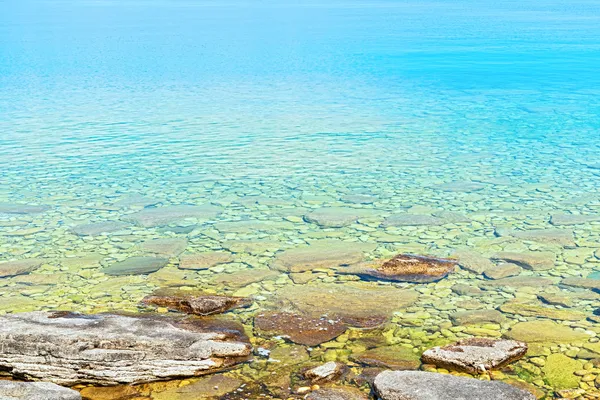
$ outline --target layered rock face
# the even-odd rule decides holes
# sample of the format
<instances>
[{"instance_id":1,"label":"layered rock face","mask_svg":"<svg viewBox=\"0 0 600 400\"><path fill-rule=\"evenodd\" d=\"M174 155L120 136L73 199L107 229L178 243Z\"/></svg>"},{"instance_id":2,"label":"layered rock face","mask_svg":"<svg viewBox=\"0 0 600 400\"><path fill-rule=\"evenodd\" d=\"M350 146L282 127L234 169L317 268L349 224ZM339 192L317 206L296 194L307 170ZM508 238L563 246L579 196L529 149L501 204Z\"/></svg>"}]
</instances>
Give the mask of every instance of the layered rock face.
<instances>
[{"instance_id":1,"label":"layered rock face","mask_svg":"<svg viewBox=\"0 0 600 400\"><path fill-rule=\"evenodd\" d=\"M205 323L200 320L193 323L158 317L136 317L116 315L85 315L60 313L32 312L19 314L0 316L0 369L6 369L15 376L69 385L80 383L91 383L104 385L122 383L135 383L206 374L245 360L252 350L245 336L228 328L219 329L218 325Z\"/></svg>"}]
</instances>

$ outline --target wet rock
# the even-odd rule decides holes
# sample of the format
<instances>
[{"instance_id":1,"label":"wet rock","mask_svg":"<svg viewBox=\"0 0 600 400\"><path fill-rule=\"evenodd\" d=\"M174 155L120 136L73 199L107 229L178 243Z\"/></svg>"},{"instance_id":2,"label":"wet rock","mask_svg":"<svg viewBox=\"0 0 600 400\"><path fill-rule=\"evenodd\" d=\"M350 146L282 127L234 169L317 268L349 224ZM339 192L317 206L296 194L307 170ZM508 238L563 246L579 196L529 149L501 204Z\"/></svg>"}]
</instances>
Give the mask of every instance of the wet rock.
<instances>
[{"instance_id":1,"label":"wet rock","mask_svg":"<svg viewBox=\"0 0 600 400\"><path fill-rule=\"evenodd\" d=\"M435 217L430 215L412 214L398 214L390 216L385 219L381 225L383 227L387 227L394 226L398 227L403 226L437 226L442 225L446 222L441 218Z\"/></svg>"},{"instance_id":2,"label":"wet rock","mask_svg":"<svg viewBox=\"0 0 600 400\"><path fill-rule=\"evenodd\" d=\"M576 278L565 278L559 283L562 285L573 287L600 290L600 279Z\"/></svg>"},{"instance_id":3,"label":"wet rock","mask_svg":"<svg viewBox=\"0 0 600 400\"><path fill-rule=\"evenodd\" d=\"M542 230L515 231L511 233L512 236L523 240L531 241L564 247L574 247L575 243L572 230L562 229L544 229Z\"/></svg>"},{"instance_id":4,"label":"wet rock","mask_svg":"<svg viewBox=\"0 0 600 400\"><path fill-rule=\"evenodd\" d=\"M451 290L455 293L462 296L475 296L482 295L484 292L479 288L475 286L468 285L462 284L454 284L456 285L452 286Z\"/></svg>"},{"instance_id":5,"label":"wet rock","mask_svg":"<svg viewBox=\"0 0 600 400\"><path fill-rule=\"evenodd\" d=\"M472 221L469 217L461 213L452 211L438 211L431 214L435 217L442 219L446 223L456 224L461 223L468 223Z\"/></svg>"},{"instance_id":6,"label":"wet rock","mask_svg":"<svg viewBox=\"0 0 600 400\"><path fill-rule=\"evenodd\" d=\"M44 382L28 382L8 381L0 380L0 399L5 400L81 400L81 396L79 392L52 383Z\"/></svg>"},{"instance_id":7,"label":"wet rock","mask_svg":"<svg viewBox=\"0 0 600 400\"><path fill-rule=\"evenodd\" d=\"M187 218L204 219L212 219L218 216L222 210L218 207L209 205L194 206L188 205L175 205L153 208L147 208L136 213L130 214L122 219L133 222L142 227L153 227L166 225L178 222Z\"/></svg>"},{"instance_id":8,"label":"wet rock","mask_svg":"<svg viewBox=\"0 0 600 400\"><path fill-rule=\"evenodd\" d=\"M431 257L408 254L400 254L387 261L383 262L368 262L355 265L342 269L338 269L337 272L343 274L352 274L384 280L407 282L423 283L437 281L446 277L449 273L453 271L457 263L456 260Z\"/></svg>"},{"instance_id":9,"label":"wet rock","mask_svg":"<svg viewBox=\"0 0 600 400\"><path fill-rule=\"evenodd\" d=\"M285 336L295 343L310 346L314 346L332 340L346 331L346 325L338 319L332 319L324 317L320 318L312 318L298 314L283 312L265 312L257 315L254 321L255 328L260 332L269 335Z\"/></svg>"},{"instance_id":10,"label":"wet rock","mask_svg":"<svg viewBox=\"0 0 600 400\"><path fill-rule=\"evenodd\" d=\"M22 204L14 203L0 202L0 213L13 214L34 214L41 213L48 210L49 208L48 206L40 205L34 205Z\"/></svg>"},{"instance_id":11,"label":"wet rock","mask_svg":"<svg viewBox=\"0 0 600 400\"><path fill-rule=\"evenodd\" d=\"M446 346L440 347L436 347L426 350L422 355L422 362L428 364L432 364L442 368L466 372L473 374L482 373L489 370L498 369L523 357L527 351L527 347L526 343L512 340L492 339L484 338L467 338Z\"/></svg>"},{"instance_id":12,"label":"wet rock","mask_svg":"<svg viewBox=\"0 0 600 400\"><path fill-rule=\"evenodd\" d=\"M492 257L497 260L515 263L527 269L536 271L541 270L548 270L554 267L556 259L556 254L549 252L527 252L523 253L509 252L501 252L496 254Z\"/></svg>"},{"instance_id":13,"label":"wet rock","mask_svg":"<svg viewBox=\"0 0 600 400\"><path fill-rule=\"evenodd\" d=\"M369 400L368 396L357 389L351 388L323 388L312 392L306 396L306 400Z\"/></svg>"},{"instance_id":14,"label":"wet rock","mask_svg":"<svg viewBox=\"0 0 600 400\"><path fill-rule=\"evenodd\" d=\"M451 182L439 185L438 188L441 190L449 192L469 192L478 191L483 189L487 186L481 183L469 181L463 182Z\"/></svg>"},{"instance_id":15,"label":"wet rock","mask_svg":"<svg viewBox=\"0 0 600 400\"><path fill-rule=\"evenodd\" d=\"M553 280L546 278L535 276L515 276L517 277L512 277L497 279L498 280L486 281L481 283L482 287L500 287L505 286L517 288L524 287L543 287L550 286L554 284Z\"/></svg>"},{"instance_id":16,"label":"wet rock","mask_svg":"<svg viewBox=\"0 0 600 400\"><path fill-rule=\"evenodd\" d=\"M214 399L218 398L234 391L243 385L243 381L235 378L220 374L217 374L201 378L190 384L174 388L164 391L152 394L152 400L187 400Z\"/></svg>"},{"instance_id":17,"label":"wet rock","mask_svg":"<svg viewBox=\"0 0 600 400\"><path fill-rule=\"evenodd\" d=\"M309 379L314 383L318 382L319 383L330 381L334 381L340 378L347 370L347 365L340 363L331 361L317 367L312 368L308 370L304 373L305 378Z\"/></svg>"},{"instance_id":18,"label":"wet rock","mask_svg":"<svg viewBox=\"0 0 600 400\"><path fill-rule=\"evenodd\" d=\"M239 221L218 222L213 225L219 231L223 233L227 233L250 234L258 232L278 233L282 231L296 229L295 224L290 222L282 221L243 220Z\"/></svg>"},{"instance_id":19,"label":"wet rock","mask_svg":"<svg viewBox=\"0 0 600 400\"><path fill-rule=\"evenodd\" d=\"M180 255L187 247L188 243L186 239L178 238L167 238L163 239L155 239L143 242L140 246L141 250L151 253L173 257Z\"/></svg>"},{"instance_id":20,"label":"wet rock","mask_svg":"<svg viewBox=\"0 0 600 400\"><path fill-rule=\"evenodd\" d=\"M366 283L362 284L357 282L352 284L348 283L342 285L334 284L311 284L287 286L277 291L276 296L277 302L295 309L314 318L319 318L325 315L331 318L338 318L351 326L364 327L372 327L379 326L389 318L392 313L414 303L418 299L418 294L415 290L384 286L373 286Z\"/></svg>"},{"instance_id":21,"label":"wet rock","mask_svg":"<svg viewBox=\"0 0 600 400\"><path fill-rule=\"evenodd\" d=\"M179 377L192 376L217 370L244 360L252 352L248 341L241 341L229 330L220 330L201 321L192 326L168 318L150 317L135 317L103 314L95 315L84 315L60 313L33 312L0 316L0 367L13 374L63 384L91 383L100 384L137 383Z\"/></svg>"},{"instance_id":22,"label":"wet rock","mask_svg":"<svg viewBox=\"0 0 600 400\"><path fill-rule=\"evenodd\" d=\"M239 240L226 241L221 244L223 248L234 253L246 253L256 255L260 255L266 252L275 252L281 248L281 243L276 241L260 240L245 241Z\"/></svg>"},{"instance_id":23,"label":"wet rock","mask_svg":"<svg viewBox=\"0 0 600 400\"><path fill-rule=\"evenodd\" d=\"M544 306L538 303L534 303L529 301L510 300L499 307L502 312L529 317L543 317L558 320L576 321L585 319L587 314L577 311L558 309Z\"/></svg>"},{"instance_id":24,"label":"wet rock","mask_svg":"<svg viewBox=\"0 0 600 400\"><path fill-rule=\"evenodd\" d=\"M78 225L72 228L72 231L76 234L80 236L94 236L99 235L105 233L109 233L118 231L122 230L128 226L126 223L120 222L98 222L94 223Z\"/></svg>"},{"instance_id":25,"label":"wet rock","mask_svg":"<svg viewBox=\"0 0 600 400\"><path fill-rule=\"evenodd\" d=\"M143 275L155 272L167 265L169 261L167 258L153 257L131 257L123 261L115 263L102 270L103 273L114 276L129 275Z\"/></svg>"},{"instance_id":26,"label":"wet rock","mask_svg":"<svg viewBox=\"0 0 600 400\"><path fill-rule=\"evenodd\" d=\"M494 264L487 258L478 253L468 250L461 250L455 252L452 256L458 259L458 265L462 268L473 273L480 274L486 270L494 267Z\"/></svg>"},{"instance_id":27,"label":"wet rock","mask_svg":"<svg viewBox=\"0 0 600 400\"><path fill-rule=\"evenodd\" d=\"M502 263L498 265L485 270L483 274L487 278L496 280L519 275L522 271L522 268L516 264L510 263Z\"/></svg>"},{"instance_id":28,"label":"wet rock","mask_svg":"<svg viewBox=\"0 0 600 400\"><path fill-rule=\"evenodd\" d=\"M356 222L356 220L362 217L368 216L372 214L371 210L337 207L323 207L310 212L304 215L304 221L311 223L315 223L324 228L337 228L346 226Z\"/></svg>"},{"instance_id":29,"label":"wet rock","mask_svg":"<svg viewBox=\"0 0 600 400\"><path fill-rule=\"evenodd\" d=\"M155 205L161 202L157 199L152 198L137 194L132 194L121 199L114 203L114 205L120 208L137 207L146 207Z\"/></svg>"},{"instance_id":30,"label":"wet rock","mask_svg":"<svg viewBox=\"0 0 600 400\"><path fill-rule=\"evenodd\" d=\"M210 281L217 285L228 287L239 288L257 282L273 279L281 274L277 272L267 269L246 269L231 273L214 274L210 279Z\"/></svg>"},{"instance_id":31,"label":"wet rock","mask_svg":"<svg viewBox=\"0 0 600 400\"><path fill-rule=\"evenodd\" d=\"M373 348L357 355L351 356L352 360L365 366L387 368L397 370L418 370L421 364L419 355L412 350L412 348L396 345Z\"/></svg>"},{"instance_id":32,"label":"wet rock","mask_svg":"<svg viewBox=\"0 0 600 400\"><path fill-rule=\"evenodd\" d=\"M11 261L4 262L0 263L0 278L19 275L27 274L34 271L40 267L44 263L43 259L34 258L32 259L26 259Z\"/></svg>"},{"instance_id":33,"label":"wet rock","mask_svg":"<svg viewBox=\"0 0 600 400\"><path fill-rule=\"evenodd\" d=\"M556 389L564 389L579 388L579 378L574 373L582 369L583 365L580 361L576 360L559 353L549 355L546 359L546 362L542 369L545 381L551 386Z\"/></svg>"},{"instance_id":34,"label":"wet rock","mask_svg":"<svg viewBox=\"0 0 600 400\"><path fill-rule=\"evenodd\" d=\"M552 216L550 221L551 225L560 226L579 225L584 223L596 221L600 220L600 215L594 215L596 214L591 215L571 214L556 214Z\"/></svg>"},{"instance_id":35,"label":"wet rock","mask_svg":"<svg viewBox=\"0 0 600 400\"><path fill-rule=\"evenodd\" d=\"M571 307L573 304L573 298L567 295L563 295L552 293L542 293L538 294L538 298L545 303L552 305L558 305L564 307Z\"/></svg>"},{"instance_id":36,"label":"wet rock","mask_svg":"<svg viewBox=\"0 0 600 400\"><path fill-rule=\"evenodd\" d=\"M376 248L376 244L357 242L347 242L332 240L322 240L314 242L307 246L303 246L286 250L277 254L271 265L272 268L283 271L294 272L303 272L312 270L316 268L330 268L342 265L352 264L362 261L364 256L363 253L371 251Z\"/></svg>"},{"instance_id":37,"label":"wet rock","mask_svg":"<svg viewBox=\"0 0 600 400\"><path fill-rule=\"evenodd\" d=\"M545 342L570 343L580 341L587 341L590 336L583 332L576 331L568 327L552 321L544 320L536 320L532 321L520 322L514 325L505 335L507 338L528 343L541 343Z\"/></svg>"},{"instance_id":38,"label":"wet rock","mask_svg":"<svg viewBox=\"0 0 600 400\"><path fill-rule=\"evenodd\" d=\"M368 195L354 194L347 194L349 195L344 195L340 197L340 200L347 203L364 204L371 204L375 202L376 201L376 197Z\"/></svg>"},{"instance_id":39,"label":"wet rock","mask_svg":"<svg viewBox=\"0 0 600 400\"><path fill-rule=\"evenodd\" d=\"M217 295L210 295L186 291L168 290L163 289L156 292L152 295L144 298L141 303L148 305L153 305L187 313L204 316L223 313L234 308L246 307L250 305L251 301L247 298Z\"/></svg>"},{"instance_id":40,"label":"wet rock","mask_svg":"<svg viewBox=\"0 0 600 400\"><path fill-rule=\"evenodd\" d=\"M211 268L215 266L232 262L233 258L231 254L226 252L210 251L212 252L183 254L180 258L178 268L183 269L202 270Z\"/></svg>"},{"instance_id":41,"label":"wet rock","mask_svg":"<svg viewBox=\"0 0 600 400\"><path fill-rule=\"evenodd\" d=\"M455 325L460 326L466 325L481 324L494 323L499 324L504 323L506 319L504 315L500 312L496 310L475 310L469 311L458 312L450 315L450 318Z\"/></svg>"},{"instance_id":42,"label":"wet rock","mask_svg":"<svg viewBox=\"0 0 600 400\"><path fill-rule=\"evenodd\" d=\"M374 382L374 389L382 400L454 400L458 399L465 400L535 400L534 396L530 393L499 381L481 381L476 379L442 374L417 371L385 371L378 375Z\"/></svg>"}]
</instances>

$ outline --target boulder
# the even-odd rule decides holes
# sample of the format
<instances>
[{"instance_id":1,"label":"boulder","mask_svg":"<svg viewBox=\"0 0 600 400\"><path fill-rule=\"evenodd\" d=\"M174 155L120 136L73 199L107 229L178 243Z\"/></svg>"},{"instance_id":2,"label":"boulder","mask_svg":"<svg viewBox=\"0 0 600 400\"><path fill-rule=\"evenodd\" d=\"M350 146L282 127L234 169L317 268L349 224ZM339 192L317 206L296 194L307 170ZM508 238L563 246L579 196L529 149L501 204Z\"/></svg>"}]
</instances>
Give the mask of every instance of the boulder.
<instances>
[{"instance_id":1,"label":"boulder","mask_svg":"<svg viewBox=\"0 0 600 400\"><path fill-rule=\"evenodd\" d=\"M422 362L428 364L432 364L445 369L461 371L473 374L482 373L491 370L500 368L523 357L527 351L527 344L523 342L509 340L482 338L467 338L446 346L440 347L436 347L426 350L422 355Z\"/></svg>"},{"instance_id":2,"label":"boulder","mask_svg":"<svg viewBox=\"0 0 600 400\"><path fill-rule=\"evenodd\" d=\"M136 317L110 314L88 315L60 313L32 312L0 316L0 367L14 375L68 385L83 383L106 385L125 383L136 383L199 375L219 370L245 360L252 350L246 337L225 324L202 320L180 320L159 316Z\"/></svg>"},{"instance_id":3,"label":"boulder","mask_svg":"<svg viewBox=\"0 0 600 400\"><path fill-rule=\"evenodd\" d=\"M426 283L436 281L442 279L452 272L457 264L457 260L439 258L409 254L400 254L387 261L383 262L368 262L362 263L338 270L337 272L343 274L353 274L365 277L369 277L377 279L404 282Z\"/></svg>"},{"instance_id":4,"label":"boulder","mask_svg":"<svg viewBox=\"0 0 600 400\"><path fill-rule=\"evenodd\" d=\"M81 396L79 392L48 382L24 382L0 380L0 399L3 400L81 400Z\"/></svg>"},{"instance_id":5,"label":"boulder","mask_svg":"<svg viewBox=\"0 0 600 400\"><path fill-rule=\"evenodd\" d=\"M155 257L149 257L137 256L128 258L123 261L115 263L101 270L105 274L114 276L131 275L143 275L155 272L167 265L169 261L167 258Z\"/></svg>"},{"instance_id":6,"label":"boulder","mask_svg":"<svg viewBox=\"0 0 600 400\"><path fill-rule=\"evenodd\" d=\"M254 322L255 328L260 332L270 335L275 335L288 337L292 342L309 346L315 346L333 339L340 335L346 331L346 325L338 319L324 318L313 318L303 315L285 312L263 312L256 316Z\"/></svg>"},{"instance_id":7,"label":"boulder","mask_svg":"<svg viewBox=\"0 0 600 400\"><path fill-rule=\"evenodd\" d=\"M483 381L471 378L419 371L384 371L375 378L374 385L375 391L382 400L507 400L535 400L535 396L528 392L498 381Z\"/></svg>"},{"instance_id":8,"label":"boulder","mask_svg":"<svg viewBox=\"0 0 600 400\"><path fill-rule=\"evenodd\" d=\"M164 307L173 310L180 311L185 313L204 316L222 313L235 308L246 307L252 304L250 300L242 297L238 297L218 295L210 295L202 293L197 293L185 291L169 290L159 290L152 295L145 297L142 301L143 304Z\"/></svg>"}]
</instances>

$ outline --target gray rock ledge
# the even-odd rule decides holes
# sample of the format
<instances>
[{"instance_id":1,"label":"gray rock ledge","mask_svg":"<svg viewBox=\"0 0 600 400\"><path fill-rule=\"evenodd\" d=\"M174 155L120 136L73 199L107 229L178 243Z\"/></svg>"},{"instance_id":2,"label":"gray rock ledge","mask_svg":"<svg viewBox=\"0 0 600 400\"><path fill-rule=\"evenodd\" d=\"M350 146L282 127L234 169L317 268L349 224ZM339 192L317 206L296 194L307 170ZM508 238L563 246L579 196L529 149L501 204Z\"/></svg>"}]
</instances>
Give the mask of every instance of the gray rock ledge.
<instances>
[{"instance_id":1,"label":"gray rock ledge","mask_svg":"<svg viewBox=\"0 0 600 400\"><path fill-rule=\"evenodd\" d=\"M442 374L417 371L385 371L376 376L374 383L375 391L382 400L535 400L535 396L528 392L504 383L496 381L482 381L475 379Z\"/></svg>"},{"instance_id":2,"label":"gray rock ledge","mask_svg":"<svg viewBox=\"0 0 600 400\"><path fill-rule=\"evenodd\" d=\"M0 380L0 400L81 400L82 398L79 392L48 382L26 382L8 381Z\"/></svg>"},{"instance_id":3,"label":"gray rock ledge","mask_svg":"<svg viewBox=\"0 0 600 400\"><path fill-rule=\"evenodd\" d=\"M106 314L88 315L60 313L32 312L0 316L0 369L7 370L15 376L67 385L86 383L106 385L122 383L136 383L199 375L216 371L246 360L252 348L244 335L226 326L221 329L218 324L207 320L178 320L157 316L127 316Z\"/></svg>"}]
</instances>

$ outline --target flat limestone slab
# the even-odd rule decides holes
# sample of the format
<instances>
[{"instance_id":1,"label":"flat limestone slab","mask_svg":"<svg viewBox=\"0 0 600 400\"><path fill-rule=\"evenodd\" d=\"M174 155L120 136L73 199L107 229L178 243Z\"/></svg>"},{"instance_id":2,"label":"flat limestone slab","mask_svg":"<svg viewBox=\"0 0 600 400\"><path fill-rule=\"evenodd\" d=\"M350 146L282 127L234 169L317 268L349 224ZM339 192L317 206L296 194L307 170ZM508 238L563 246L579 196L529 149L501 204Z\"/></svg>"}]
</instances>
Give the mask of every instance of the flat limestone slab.
<instances>
[{"instance_id":1,"label":"flat limestone slab","mask_svg":"<svg viewBox=\"0 0 600 400\"><path fill-rule=\"evenodd\" d=\"M189 320L185 322L158 316L137 317L105 314L87 315L60 313L32 312L0 316L0 369L7 369L14 375L68 385L80 383L109 384L145 382L205 374L224 368L244 360L250 353L251 347L243 335L234 333L227 326L220 330L217 325L202 321L193 323Z\"/></svg>"},{"instance_id":2,"label":"flat limestone slab","mask_svg":"<svg viewBox=\"0 0 600 400\"><path fill-rule=\"evenodd\" d=\"M0 380L0 399L5 400L81 400L82 398L79 392L52 383L44 382L29 382L7 381Z\"/></svg>"},{"instance_id":3,"label":"flat limestone slab","mask_svg":"<svg viewBox=\"0 0 600 400\"><path fill-rule=\"evenodd\" d=\"M442 374L417 371L385 371L376 376L374 383L375 391L382 400L505 400L536 400L534 395L516 387L497 381L483 381L476 379Z\"/></svg>"}]
</instances>

